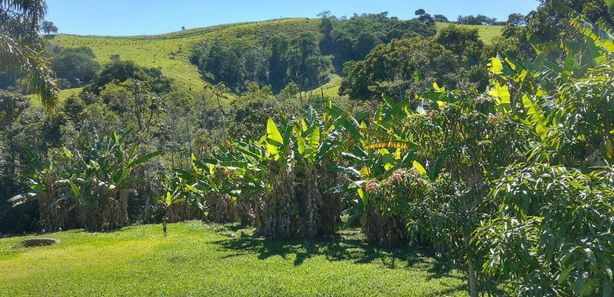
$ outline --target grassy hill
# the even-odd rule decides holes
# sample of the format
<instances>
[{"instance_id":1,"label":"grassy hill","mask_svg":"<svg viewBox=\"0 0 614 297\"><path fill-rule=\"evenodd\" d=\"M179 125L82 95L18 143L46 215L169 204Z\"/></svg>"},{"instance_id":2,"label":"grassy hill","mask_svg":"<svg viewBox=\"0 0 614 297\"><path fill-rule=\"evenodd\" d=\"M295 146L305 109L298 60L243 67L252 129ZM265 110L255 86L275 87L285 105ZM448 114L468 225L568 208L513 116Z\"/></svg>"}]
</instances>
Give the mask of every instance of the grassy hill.
<instances>
[{"instance_id":1,"label":"grassy hill","mask_svg":"<svg viewBox=\"0 0 614 297\"><path fill-rule=\"evenodd\" d=\"M490 44L496 36L501 36L503 28L503 26L492 26L474 25L470 25L450 23L436 23L436 27L438 30L449 26L456 26L464 28L474 29L478 29L480 37L486 44Z\"/></svg>"},{"instance_id":2,"label":"grassy hill","mask_svg":"<svg viewBox=\"0 0 614 297\"><path fill-rule=\"evenodd\" d=\"M207 41L220 40L232 42L238 38L255 40L283 33L290 35L295 35L301 32L309 31L318 32L319 19L303 19L283 19L260 22L242 23L209 27L159 35L124 37L97 36L57 35L51 40L51 44L63 47L87 47L93 50L99 63L104 64L110 61L111 55L119 54L122 59L134 61L141 66L161 68L163 74L173 79L177 86L193 90L199 90L204 87L204 83L201 79L197 68L189 62L189 59L193 46Z\"/></svg>"},{"instance_id":3,"label":"grassy hill","mask_svg":"<svg viewBox=\"0 0 614 297\"><path fill-rule=\"evenodd\" d=\"M91 233L72 231L44 235L61 240L59 245L25 249L20 243L25 237L0 239L0 296L316 296L466 296L462 274L444 269L437 261L416 251L380 249L366 245L358 231L343 231L341 240L319 242L301 241L268 241L248 235L251 231L214 226L195 221L169 225L169 235L163 238L160 225L130 227L113 233Z\"/></svg>"},{"instance_id":4,"label":"grassy hill","mask_svg":"<svg viewBox=\"0 0 614 297\"><path fill-rule=\"evenodd\" d=\"M178 87L196 91L202 89L205 85L200 76L197 68L189 62L192 47L203 42L217 40L231 42L238 38L255 41L281 33L293 36L305 31L318 32L319 19L301 19L283 19L258 22L229 24L189 30L159 35L123 37L99 36L57 35L51 40L51 44L63 47L88 47L93 50L99 63L104 64L110 61L111 55L119 54L122 59L134 61L141 66L161 68L163 74L173 79ZM502 26L482 26L460 25L464 27L477 28L484 41L488 43L496 36L501 34ZM78 89L62 91L62 99L79 91ZM446 23L438 23L436 27L440 28L451 25ZM328 84L327 90L334 90L336 86Z\"/></svg>"}]
</instances>

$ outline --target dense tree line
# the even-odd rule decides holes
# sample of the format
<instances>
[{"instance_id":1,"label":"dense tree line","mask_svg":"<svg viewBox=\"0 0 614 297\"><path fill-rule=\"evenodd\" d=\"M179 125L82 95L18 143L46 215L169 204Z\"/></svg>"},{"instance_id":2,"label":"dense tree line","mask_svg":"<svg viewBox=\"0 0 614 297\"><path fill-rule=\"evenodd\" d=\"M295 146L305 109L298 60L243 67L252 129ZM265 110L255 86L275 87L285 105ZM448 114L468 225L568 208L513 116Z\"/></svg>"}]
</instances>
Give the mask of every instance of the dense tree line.
<instances>
[{"instance_id":1,"label":"dense tree line","mask_svg":"<svg viewBox=\"0 0 614 297\"><path fill-rule=\"evenodd\" d=\"M95 56L92 50L88 48L65 48L53 47L51 50L51 66L56 74L61 88L64 89L81 87L90 83L100 69L100 65L95 60Z\"/></svg>"},{"instance_id":2,"label":"dense tree line","mask_svg":"<svg viewBox=\"0 0 614 297\"><path fill-rule=\"evenodd\" d=\"M88 48L61 48L57 46L51 46L48 50L49 59L50 61L49 66L57 78L58 88L63 89L76 88L85 86L93 79L101 68L99 64L95 61L95 56L92 50ZM10 89L19 92L28 92L20 84L18 80L18 74L13 72L0 72L0 89Z\"/></svg>"},{"instance_id":3,"label":"dense tree line","mask_svg":"<svg viewBox=\"0 0 614 297\"><path fill-rule=\"evenodd\" d=\"M325 12L321 16L321 20L320 31L322 35L320 45L323 54L333 56L333 62L338 73L342 73L344 63L348 61L354 61L361 60L366 57L369 52L378 45L388 43L395 39L410 37L422 36L426 37L435 35L436 31L433 22L425 22L419 19L416 19L404 21L394 17L389 17L387 13L355 15L349 18L338 18Z\"/></svg>"},{"instance_id":4,"label":"dense tree line","mask_svg":"<svg viewBox=\"0 0 614 297\"><path fill-rule=\"evenodd\" d=\"M344 80L340 89L340 94L348 94L350 98L367 100L378 96L383 93L397 97L408 97L412 91L429 89L436 81L441 87L483 90L487 81L486 70L484 65L487 58L482 56L485 46L480 39L477 30L468 29L451 26L442 29L434 39L427 39L419 37L401 39L377 46L364 60L346 63Z\"/></svg>"},{"instance_id":5,"label":"dense tree line","mask_svg":"<svg viewBox=\"0 0 614 297\"><path fill-rule=\"evenodd\" d=\"M235 92L243 92L250 82L271 86L275 95L290 84L296 85L301 90L313 89L327 82L332 71L331 64L338 74L343 74L343 66L345 62L364 59L371 50L380 44L385 44L402 37L425 36L433 36L436 31L431 16L425 13L418 16L415 20L404 21L391 17L387 17L387 13L355 15L348 19L335 17L326 12L321 15L320 36L308 33L293 37L282 35L274 36L257 43L242 40L229 44L219 41L203 44L195 49L190 61L198 66L205 80L214 84L223 83Z\"/></svg>"},{"instance_id":6,"label":"dense tree line","mask_svg":"<svg viewBox=\"0 0 614 297\"><path fill-rule=\"evenodd\" d=\"M503 22L498 22L496 18L491 18L487 16L478 14L479 15L459 16L458 15L457 22L457 23L461 24L472 25L500 25L505 23Z\"/></svg>"},{"instance_id":7,"label":"dense tree line","mask_svg":"<svg viewBox=\"0 0 614 297\"><path fill-rule=\"evenodd\" d=\"M319 49L317 36L309 33L305 33L299 36L291 38L285 35L274 36L260 46L241 41L230 44L215 42L198 47L192 54L191 60L201 71L205 80L214 84L223 83L235 92L244 92L250 82L262 85L270 85L276 94L290 83L297 85L301 90L313 89L327 82L330 71L330 59L322 55Z\"/></svg>"}]
</instances>

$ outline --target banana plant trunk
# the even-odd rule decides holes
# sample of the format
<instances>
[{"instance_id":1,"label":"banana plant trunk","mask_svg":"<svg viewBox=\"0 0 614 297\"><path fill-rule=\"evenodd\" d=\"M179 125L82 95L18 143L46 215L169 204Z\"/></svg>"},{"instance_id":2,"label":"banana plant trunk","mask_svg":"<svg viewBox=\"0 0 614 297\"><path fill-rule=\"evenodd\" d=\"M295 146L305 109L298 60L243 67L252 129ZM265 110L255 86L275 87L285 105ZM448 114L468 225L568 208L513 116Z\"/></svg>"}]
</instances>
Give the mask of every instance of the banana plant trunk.
<instances>
[{"instance_id":1,"label":"banana plant trunk","mask_svg":"<svg viewBox=\"0 0 614 297\"><path fill-rule=\"evenodd\" d=\"M260 224L256 234L273 239L293 237L301 234L302 229L301 222L298 218L298 208L294 186L294 175L290 172L282 171L273 185L270 197L264 197L261 209Z\"/></svg>"},{"instance_id":2,"label":"banana plant trunk","mask_svg":"<svg viewBox=\"0 0 614 297\"><path fill-rule=\"evenodd\" d=\"M320 210L321 218L320 231L321 235L332 235L336 232L336 227L341 224L341 214L343 211L343 205L342 200L339 194L327 192L330 189L339 184L338 177L336 173L327 172L325 168L320 170L321 173L318 184L320 193L322 193L322 206Z\"/></svg>"},{"instance_id":3,"label":"banana plant trunk","mask_svg":"<svg viewBox=\"0 0 614 297\"><path fill-rule=\"evenodd\" d=\"M130 221L128 211L128 202L130 190L128 189L120 189L119 192L119 216L120 214L119 220L119 224L120 226L124 226L128 225Z\"/></svg>"},{"instance_id":4,"label":"banana plant trunk","mask_svg":"<svg viewBox=\"0 0 614 297\"><path fill-rule=\"evenodd\" d=\"M238 206L232 201L230 196L225 194L214 193L208 197L207 202L208 211L207 216L207 221L217 223L224 223L235 222L239 220L239 213Z\"/></svg>"},{"instance_id":5,"label":"banana plant trunk","mask_svg":"<svg viewBox=\"0 0 614 297\"><path fill-rule=\"evenodd\" d=\"M67 229L73 226L74 222L70 220L69 212L70 206L70 201L66 201L58 202L57 199L61 196L63 192L68 190L57 183L53 178L47 177L46 182L46 190L39 198L39 219L44 232L53 232Z\"/></svg>"},{"instance_id":6,"label":"banana plant trunk","mask_svg":"<svg viewBox=\"0 0 614 297\"><path fill-rule=\"evenodd\" d=\"M305 206L304 219L305 233L304 235L308 238L315 238L319 236L321 228L322 218L321 214L323 198L319 188L318 174L313 171L309 171L305 183L306 181Z\"/></svg>"}]
</instances>

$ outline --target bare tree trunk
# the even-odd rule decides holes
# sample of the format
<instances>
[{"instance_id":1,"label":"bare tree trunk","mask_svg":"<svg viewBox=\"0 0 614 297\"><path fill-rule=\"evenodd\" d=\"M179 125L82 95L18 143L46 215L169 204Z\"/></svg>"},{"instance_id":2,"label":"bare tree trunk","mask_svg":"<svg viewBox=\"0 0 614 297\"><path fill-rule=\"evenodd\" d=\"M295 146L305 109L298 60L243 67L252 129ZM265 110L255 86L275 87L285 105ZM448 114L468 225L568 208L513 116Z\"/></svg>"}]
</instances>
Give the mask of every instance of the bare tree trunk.
<instances>
[{"instance_id":1,"label":"bare tree trunk","mask_svg":"<svg viewBox=\"0 0 614 297\"><path fill-rule=\"evenodd\" d=\"M467 259L467 261L468 271L467 269L468 279L469 293L471 297L478 297L477 277L476 274L475 267L472 259L469 253L469 240L470 242L469 236L465 233L467 232L463 232L463 240L464 240Z\"/></svg>"},{"instance_id":2,"label":"bare tree trunk","mask_svg":"<svg viewBox=\"0 0 614 297\"><path fill-rule=\"evenodd\" d=\"M123 226L128 225L130 220L129 218L128 211L128 206L129 190L127 189L121 189L119 192L119 215L120 215L118 223Z\"/></svg>"},{"instance_id":3,"label":"bare tree trunk","mask_svg":"<svg viewBox=\"0 0 614 297\"><path fill-rule=\"evenodd\" d=\"M151 215L151 198L149 194L147 194L145 200L145 206L143 220L144 223L149 223Z\"/></svg>"},{"instance_id":4,"label":"bare tree trunk","mask_svg":"<svg viewBox=\"0 0 614 297\"><path fill-rule=\"evenodd\" d=\"M140 111L142 103L140 99L140 96L139 91L138 91L136 86L135 85L134 92L135 106L134 113L137 120L138 128L139 126L139 131L143 131L143 125L141 117L141 111Z\"/></svg>"}]
</instances>

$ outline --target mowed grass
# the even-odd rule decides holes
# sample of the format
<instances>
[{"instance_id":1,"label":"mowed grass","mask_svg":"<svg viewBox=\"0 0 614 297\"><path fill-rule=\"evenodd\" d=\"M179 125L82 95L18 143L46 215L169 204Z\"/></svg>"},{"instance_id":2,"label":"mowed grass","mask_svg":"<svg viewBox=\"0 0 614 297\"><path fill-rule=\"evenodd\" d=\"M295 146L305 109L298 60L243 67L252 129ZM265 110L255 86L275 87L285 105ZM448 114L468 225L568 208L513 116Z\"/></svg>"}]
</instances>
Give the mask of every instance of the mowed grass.
<instances>
[{"instance_id":1,"label":"mowed grass","mask_svg":"<svg viewBox=\"0 0 614 297\"><path fill-rule=\"evenodd\" d=\"M242 231L213 226L194 221L169 225L169 236L163 238L160 225L137 226L110 233L90 233L71 231L45 235L62 240L59 245L25 249L19 244L25 237L0 239L0 296L316 296L466 296L462 275L442 269L436 261L415 251L387 250L366 245L357 231L345 231L340 238L333 241L310 242L296 241L268 241L249 235L251 231Z\"/></svg>"},{"instance_id":2,"label":"mowed grass","mask_svg":"<svg viewBox=\"0 0 614 297\"><path fill-rule=\"evenodd\" d=\"M259 22L242 23L209 27L159 35L126 37L98 36L58 35L49 40L51 44L66 48L83 47L91 48L95 53L97 61L101 64L109 63L112 55L119 55L121 59L135 61L139 66L160 68L164 74L172 79L177 87L189 90L198 91L203 89L204 83L199 74L197 67L190 63L189 58L195 45L210 41L217 40L230 43L235 42L239 39L255 42L259 40L265 40L279 34L286 34L290 36L296 36L303 32L318 32L319 20L315 19L301 18L297 19L283 19Z\"/></svg>"},{"instance_id":3,"label":"mowed grass","mask_svg":"<svg viewBox=\"0 0 614 297\"><path fill-rule=\"evenodd\" d=\"M470 25L451 23L436 23L437 30L450 26L456 26L464 28L474 29L478 29L479 35L482 40L485 44L491 44L494 38L502 35L503 26L496 26L494 25L490 26L480 25Z\"/></svg>"}]
</instances>

